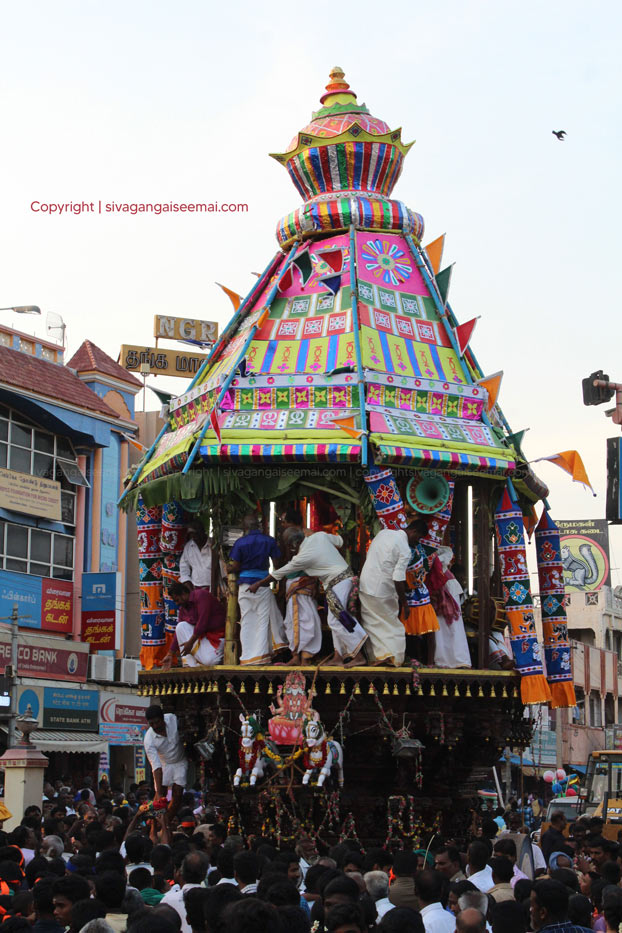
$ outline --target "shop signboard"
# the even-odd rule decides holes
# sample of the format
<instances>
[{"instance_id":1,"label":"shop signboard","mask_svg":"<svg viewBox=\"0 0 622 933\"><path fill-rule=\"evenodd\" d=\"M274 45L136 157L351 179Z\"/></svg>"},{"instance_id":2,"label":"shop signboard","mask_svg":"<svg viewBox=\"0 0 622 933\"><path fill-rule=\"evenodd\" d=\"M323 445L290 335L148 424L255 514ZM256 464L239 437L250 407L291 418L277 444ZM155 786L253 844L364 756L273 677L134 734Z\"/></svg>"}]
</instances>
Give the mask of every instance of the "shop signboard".
<instances>
[{"instance_id":1,"label":"shop signboard","mask_svg":"<svg viewBox=\"0 0 622 933\"><path fill-rule=\"evenodd\" d=\"M192 352L182 352L175 350L129 345L122 345L120 351L120 358L121 364L126 370L136 372L141 371L141 366L145 365L149 367L149 374L186 377L197 373L202 363L206 359L206 355Z\"/></svg>"},{"instance_id":2,"label":"shop signboard","mask_svg":"<svg viewBox=\"0 0 622 933\"><path fill-rule=\"evenodd\" d=\"M43 728L56 730L71 731L85 731L98 732L99 691L87 690L74 690L66 688L45 687L43 701Z\"/></svg>"},{"instance_id":3,"label":"shop signboard","mask_svg":"<svg viewBox=\"0 0 622 933\"><path fill-rule=\"evenodd\" d=\"M29 709L31 716L41 722L41 716L43 708L43 687L21 686L18 689L18 716L26 715Z\"/></svg>"},{"instance_id":4,"label":"shop signboard","mask_svg":"<svg viewBox=\"0 0 622 933\"><path fill-rule=\"evenodd\" d=\"M89 646L78 643L67 643L53 636L25 635L20 634L18 641L18 675L23 676L44 678L57 681L86 682L88 669ZM11 649L10 632L2 630L0 634L0 673L4 673L7 665L11 665Z\"/></svg>"},{"instance_id":5,"label":"shop signboard","mask_svg":"<svg viewBox=\"0 0 622 933\"><path fill-rule=\"evenodd\" d=\"M61 521L61 483L43 477L11 470L0 468L0 507L23 514L40 517L55 521Z\"/></svg>"},{"instance_id":6,"label":"shop signboard","mask_svg":"<svg viewBox=\"0 0 622 933\"><path fill-rule=\"evenodd\" d=\"M0 619L5 625L10 624L11 617L14 604L17 604L19 626L25 628L41 628L42 577L0 570Z\"/></svg>"},{"instance_id":7,"label":"shop signboard","mask_svg":"<svg viewBox=\"0 0 622 933\"><path fill-rule=\"evenodd\" d=\"M41 600L41 630L62 634L68 634L72 633L73 611L73 585L71 581L41 578L42 595Z\"/></svg>"},{"instance_id":8,"label":"shop signboard","mask_svg":"<svg viewBox=\"0 0 622 933\"><path fill-rule=\"evenodd\" d=\"M117 607L119 595L120 574L116 572L107 572L103 573L84 573L82 579L82 598L81 629L82 641L91 645L92 650L114 650L117 646L118 627L117 622Z\"/></svg>"},{"instance_id":9,"label":"shop signboard","mask_svg":"<svg viewBox=\"0 0 622 933\"><path fill-rule=\"evenodd\" d=\"M116 638L116 615L114 610L105 610L101 611L81 611L81 633L82 641L91 645L92 650L114 650Z\"/></svg>"},{"instance_id":10,"label":"shop signboard","mask_svg":"<svg viewBox=\"0 0 622 933\"><path fill-rule=\"evenodd\" d=\"M607 520L589 520L557 521L560 532L564 585L568 593L594 591L610 584L609 536Z\"/></svg>"},{"instance_id":11,"label":"shop signboard","mask_svg":"<svg viewBox=\"0 0 622 933\"><path fill-rule=\"evenodd\" d=\"M0 575L0 620L6 624L10 624L10 619L14 603L18 605L18 623L21 628L39 629L60 634L70 634L72 630L73 608L73 585L71 581L53 579L1 570Z\"/></svg>"},{"instance_id":12,"label":"shop signboard","mask_svg":"<svg viewBox=\"0 0 622 933\"><path fill-rule=\"evenodd\" d=\"M134 752L135 756L135 782L137 783L146 780L146 758L143 745L135 746Z\"/></svg>"},{"instance_id":13,"label":"shop signboard","mask_svg":"<svg viewBox=\"0 0 622 933\"><path fill-rule=\"evenodd\" d=\"M202 342L215 342L218 336L218 323L211 321L156 315L154 319L154 337L181 340L190 340Z\"/></svg>"},{"instance_id":14,"label":"shop signboard","mask_svg":"<svg viewBox=\"0 0 622 933\"><path fill-rule=\"evenodd\" d=\"M551 730L543 728L537 728L534 732L531 744L529 749L525 754L530 755L536 767L548 767L556 765L557 759L557 737L555 732Z\"/></svg>"},{"instance_id":15,"label":"shop signboard","mask_svg":"<svg viewBox=\"0 0 622 933\"><path fill-rule=\"evenodd\" d=\"M142 745L147 726L145 714L150 701L135 694L113 695L101 692L100 697L100 735L108 740L111 745Z\"/></svg>"}]
</instances>

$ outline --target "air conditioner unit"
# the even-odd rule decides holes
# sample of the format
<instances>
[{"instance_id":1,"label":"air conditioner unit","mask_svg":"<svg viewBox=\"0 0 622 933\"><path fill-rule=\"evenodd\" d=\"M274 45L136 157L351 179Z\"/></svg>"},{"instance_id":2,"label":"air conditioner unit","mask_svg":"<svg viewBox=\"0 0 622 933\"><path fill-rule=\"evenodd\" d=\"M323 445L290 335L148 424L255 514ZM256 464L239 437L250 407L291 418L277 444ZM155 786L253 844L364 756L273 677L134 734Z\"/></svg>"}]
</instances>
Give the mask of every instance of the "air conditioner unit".
<instances>
[{"instance_id":1,"label":"air conditioner unit","mask_svg":"<svg viewBox=\"0 0 622 933\"><path fill-rule=\"evenodd\" d=\"M91 657L91 679L95 681L113 681L114 677L114 658L103 655L95 655Z\"/></svg>"},{"instance_id":2,"label":"air conditioner unit","mask_svg":"<svg viewBox=\"0 0 622 933\"><path fill-rule=\"evenodd\" d=\"M121 659L116 661L116 675L115 680L118 682L133 684L138 684L138 673L140 669L140 662L136 659Z\"/></svg>"}]
</instances>

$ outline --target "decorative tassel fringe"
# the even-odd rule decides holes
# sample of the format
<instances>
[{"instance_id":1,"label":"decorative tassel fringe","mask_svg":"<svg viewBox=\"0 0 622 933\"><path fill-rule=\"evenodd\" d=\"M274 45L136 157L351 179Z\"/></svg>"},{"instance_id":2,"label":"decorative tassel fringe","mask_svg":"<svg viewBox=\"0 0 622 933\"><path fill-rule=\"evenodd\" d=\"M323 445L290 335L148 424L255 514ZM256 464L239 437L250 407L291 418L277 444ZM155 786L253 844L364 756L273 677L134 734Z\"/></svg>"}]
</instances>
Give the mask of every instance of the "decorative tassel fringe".
<instances>
[{"instance_id":1,"label":"decorative tassel fringe","mask_svg":"<svg viewBox=\"0 0 622 933\"><path fill-rule=\"evenodd\" d=\"M521 696L522 702L526 705L545 703L551 701L551 694L547 680L543 674L533 674L535 675L523 676L521 679Z\"/></svg>"},{"instance_id":2,"label":"decorative tassel fringe","mask_svg":"<svg viewBox=\"0 0 622 933\"><path fill-rule=\"evenodd\" d=\"M569 681L550 683L551 697L551 708L555 709L560 708L574 708L576 705L576 697L573 683Z\"/></svg>"}]
</instances>

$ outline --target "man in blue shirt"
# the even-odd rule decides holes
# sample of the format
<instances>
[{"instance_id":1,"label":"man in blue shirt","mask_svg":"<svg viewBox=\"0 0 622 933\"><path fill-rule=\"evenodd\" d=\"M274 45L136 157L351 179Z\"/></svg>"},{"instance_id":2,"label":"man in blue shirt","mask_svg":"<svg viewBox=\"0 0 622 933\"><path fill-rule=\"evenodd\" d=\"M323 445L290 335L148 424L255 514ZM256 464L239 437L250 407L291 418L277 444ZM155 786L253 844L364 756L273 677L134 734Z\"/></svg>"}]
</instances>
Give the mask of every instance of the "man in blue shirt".
<instances>
[{"instance_id":1,"label":"man in blue shirt","mask_svg":"<svg viewBox=\"0 0 622 933\"><path fill-rule=\"evenodd\" d=\"M275 539L261 532L257 515L249 512L243 519L244 534L234 545L230 553L229 569L238 574L238 601L240 612L241 665L270 663L274 653L287 647L283 620L272 591L268 585L262 587L255 593L250 591L251 585L265 578L269 572L271 558L274 562L280 558L281 552Z\"/></svg>"}]
</instances>

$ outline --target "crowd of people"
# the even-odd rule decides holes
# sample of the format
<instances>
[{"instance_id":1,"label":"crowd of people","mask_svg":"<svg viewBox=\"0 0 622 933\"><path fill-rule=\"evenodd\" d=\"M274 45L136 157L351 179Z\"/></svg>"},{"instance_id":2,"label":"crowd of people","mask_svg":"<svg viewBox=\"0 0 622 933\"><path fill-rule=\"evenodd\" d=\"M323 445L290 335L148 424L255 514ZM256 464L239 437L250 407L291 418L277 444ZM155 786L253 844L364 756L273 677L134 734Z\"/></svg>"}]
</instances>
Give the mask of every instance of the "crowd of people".
<instances>
[{"instance_id":1,"label":"crowd of people","mask_svg":"<svg viewBox=\"0 0 622 933\"><path fill-rule=\"evenodd\" d=\"M270 838L244 838L230 833L198 792L183 791L177 811L162 805L148 784L133 785L127 796L111 792L106 782L95 789L87 779L81 789L46 785L42 806L30 805L15 828L0 831L0 909L3 933L325 933L578 933L589 930L618 933L622 924L621 845L602 837L603 821L582 817L567 830L563 813L555 814L538 847L529 840L517 811L508 812L503 819L477 815L465 840L433 840L428 849L366 848L351 839L329 846L304 831L286 843Z\"/></svg>"},{"instance_id":2,"label":"crowd of people","mask_svg":"<svg viewBox=\"0 0 622 933\"><path fill-rule=\"evenodd\" d=\"M242 533L231 549L226 570L236 575L241 665L276 663L296 665L320 661L350 667L364 664L402 666L407 653L425 652L427 661L443 668L471 667L471 661L461 608L465 592L452 570L453 554L450 547L424 548L421 542L427 540L428 525L424 517L415 517L404 530L381 529L371 541L358 578L344 557L344 542L340 534L305 529L300 511L292 507L280 514L278 539L263 532L257 512L244 516ZM169 586L168 594L178 604L178 621L175 638L161 666L170 668L179 654L186 665L214 666L223 662L226 611L211 580L222 579L222 571L212 574L214 559L211 544L201 523L195 520L189 526L180 565L179 582ZM490 648L495 665L511 664L507 650L495 642ZM332 652L321 659L323 614L332 638ZM272 585L280 583L279 597Z\"/></svg>"}]
</instances>

